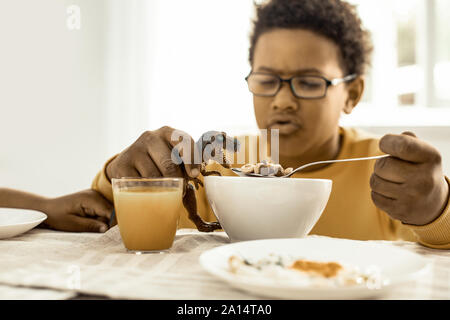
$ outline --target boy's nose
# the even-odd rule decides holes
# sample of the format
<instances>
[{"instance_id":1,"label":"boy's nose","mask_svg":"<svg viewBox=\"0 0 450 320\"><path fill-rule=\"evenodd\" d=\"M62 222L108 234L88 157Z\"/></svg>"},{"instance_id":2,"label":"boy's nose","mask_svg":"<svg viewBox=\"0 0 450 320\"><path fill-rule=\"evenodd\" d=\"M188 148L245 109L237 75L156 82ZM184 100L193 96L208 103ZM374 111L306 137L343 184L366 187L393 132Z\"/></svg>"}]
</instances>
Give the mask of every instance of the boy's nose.
<instances>
[{"instance_id":1,"label":"boy's nose","mask_svg":"<svg viewBox=\"0 0 450 320\"><path fill-rule=\"evenodd\" d=\"M296 98L292 92L290 85L287 83L282 83L282 85L279 91L276 96L275 96L271 105L271 108L275 111L297 111L299 107L298 102Z\"/></svg>"}]
</instances>

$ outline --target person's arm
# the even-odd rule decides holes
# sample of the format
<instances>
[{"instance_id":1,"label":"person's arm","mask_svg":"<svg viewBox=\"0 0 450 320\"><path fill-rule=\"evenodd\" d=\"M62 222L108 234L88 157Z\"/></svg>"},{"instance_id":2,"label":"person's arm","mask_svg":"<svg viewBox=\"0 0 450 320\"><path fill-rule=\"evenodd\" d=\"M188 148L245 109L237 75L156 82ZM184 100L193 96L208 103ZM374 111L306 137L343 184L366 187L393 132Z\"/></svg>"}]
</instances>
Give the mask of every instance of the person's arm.
<instances>
[{"instance_id":1,"label":"person's arm","mask_svg":"<svg viewBox=\"0 0 450 320\"><path fill-rule=\"evenodd\" d=\"M430 247L436 249L450 249L450 202L447 198L447 203L445 208L440 216L429 224L425 225L418 226L414 225L404 224L403 225L414 232L418 238L418 242L425 246ZM450 187L450 179L446 176L446 181Z\"/></svg>"},{"instance_id":2,"label":"person's arm","mask_svg":"<svg viewBox=\"0 0 450 320\"><path fill-rule=\"evenodd\" d=\"M194 140L187 134L181 131L166 126L157 130L144 132L135 142L119 154L113 157L106 162L102 169L96 176L91 184L91 188L101 193L104 197L113 202L113 195L111 181L112 178L130 177L151 177L155 178L164 177L186 177L181 166L175 163L172 158L172 150L178 146L179 140L171 140L179 137L183 137L183 141L190 147L190 155L188 151L181 157L184 163L183 167L188 176L193 179L198 177L200 173L200 164L194 160L201 157L197 153Z\"/></svg>"},{"instance_id":3,"label":"person's arm","mask_svg":"<svg viewBox=\"0 0 450 320\"><path fill-rule=\"evenodd\" d=\"M111 158L105 163L103 167L97 174L92 182L91 187L94 190L98 192L111 202L113 202L113 195L112 186L111 182L106 173L106 169L110 163L114 160L115 160L118 155L115 155L115 156Z\"/></svg>"},{"instance_id":4,"label":"person's arm","mask_svg":"<svg viewBox=\"0 0 450 320\"><path fill-rule=\"evenodd\" d=\"M45 198L41 196L17 190L10 189L4 188L0 188L0 208L14 208L35 210L39 211L44 212L45 204L49 199Z\"/></svg>"},{"instance_id":5,"label":"person's arm","mask_svg":"<svg viewBox=\"0 0 450 320\"><path fill-rule=\"evenodd\" d=\"M55 198L48 198L34 194L12 189L0 188L0 207L7 208L13 208L34 210L42 212L46 214L47 218L40 226L63 231L84 232L105 232L108 228L108 223L113 207L111 203L100 194L93 190L87 190L64 196Z\"/></svg>"},{"instance_id":6,"label":"person's arm","mask_svg":"<svg viewBox=\"0 0 450 320\"><path fill-rule=\"evenodd\" d=\"M402 225L413 231L418 238L420 243L430 247L442 249L450 249L450 210L449 205L450 187L449 182L443 173L441 156L438 150L425 142L418 139L413 133L406 132L401 135L386 135L380 141L380 150L392 156L377 161L374 167L374 171L370 180L370 184L372 191L372 200L377 207L388 214L391 218L400 221Z\"/></svg>"}]
</instances>

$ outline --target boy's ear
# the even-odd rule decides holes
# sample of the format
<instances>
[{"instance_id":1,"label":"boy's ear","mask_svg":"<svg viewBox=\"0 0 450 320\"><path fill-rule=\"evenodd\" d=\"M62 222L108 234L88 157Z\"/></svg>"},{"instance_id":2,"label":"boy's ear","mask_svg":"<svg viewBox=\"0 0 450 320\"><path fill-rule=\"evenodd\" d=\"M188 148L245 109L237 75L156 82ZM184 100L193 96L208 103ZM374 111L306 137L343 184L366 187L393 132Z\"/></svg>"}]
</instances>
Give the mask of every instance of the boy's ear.
<instances>
[{"instance_id":1,"label":"boy's ear","mask_svg":"<svg viewBox=\"0 0 450 320\"><path fill-rule=\"evenodd\" d=\"M356 79L347 85L348 96L345 105L344 110L343 110L346 114L350 114L356 106L360 101L362 97L364 90L365 86L365 82L363 77L357 77Z\"/></svg>"}]
</instances>

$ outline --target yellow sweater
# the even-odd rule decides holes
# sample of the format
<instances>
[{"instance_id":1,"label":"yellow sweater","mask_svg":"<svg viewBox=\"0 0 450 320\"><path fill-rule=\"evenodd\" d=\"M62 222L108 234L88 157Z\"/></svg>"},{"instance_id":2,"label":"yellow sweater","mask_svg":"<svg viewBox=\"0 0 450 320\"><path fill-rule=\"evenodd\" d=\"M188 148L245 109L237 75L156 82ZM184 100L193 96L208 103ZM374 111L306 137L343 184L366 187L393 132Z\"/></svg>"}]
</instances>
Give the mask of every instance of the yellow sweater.
<instances>
[{"instance_id":1,"label":"yellow sweater","mask_svg":"<svg viewBox=\"0 0 450 320\"><path fill-rule=\"evenodd\" d=\"M375 160L349 163L337 163L313 172L295 174L293 178L306 178L329 179L333 181L332 191L327 206L319 220L312 230L310 234L323 235L333 237L360 240L399 240L416 241L426 246L439 249L450 249L450 203L439 218L428 225L422 226L416 226L406 225L397 220L394 220L374 205L371 199L371 191L369 183L370 177L373 172ZM348 128L341 128L342 146L337 159L341 159L381 155L378 146L379 139L362 131ZM113 201L111 184L105 175L105 168L112 158L105 165L102 171L98 173L93 182L92 188L98 191L111 201ZM197 192L197 203L200 216L207 221L217 221L208 203L204 189L200 188ZM179 228L195 228L195 226L188 218L187 211L182 209ZM225 169L217 164L211 164L206 169L219 171L223 175L234 175L233 171ZM248 159L248 147L246 159ZM450 184L448 177L446 181Z\"/></svg>"}]
</instances>

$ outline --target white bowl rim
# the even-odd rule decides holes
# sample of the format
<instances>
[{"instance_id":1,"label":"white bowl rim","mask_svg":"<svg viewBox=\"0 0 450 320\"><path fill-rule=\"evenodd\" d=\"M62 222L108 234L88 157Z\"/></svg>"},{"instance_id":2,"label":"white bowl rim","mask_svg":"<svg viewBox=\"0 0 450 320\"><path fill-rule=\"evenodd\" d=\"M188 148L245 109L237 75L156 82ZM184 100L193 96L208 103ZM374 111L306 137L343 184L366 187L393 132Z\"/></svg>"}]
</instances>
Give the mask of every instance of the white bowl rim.
<instances>
[{"instance_id":1,"label":"white bowl rim","mask_svg":"<svg viewBox=\"0 0 450 320\"><path fill-rule=\"evenodd\" d=\"M250 179L255 180L255 179L264 180L281 181L279 180L294 181L300 181L327 182L332 182L332 180L330 179L323 179L303 178L283 178L279 177L271 178L248 177L232 176L216 176L210 175L212 176L204 176L204 179L232 179L236 179L246 180Z\"/></svg>"}]
</instances>

